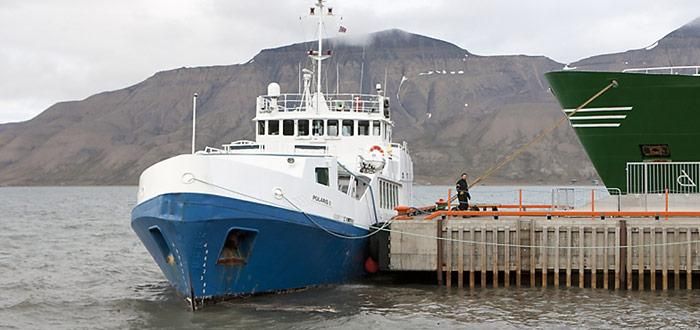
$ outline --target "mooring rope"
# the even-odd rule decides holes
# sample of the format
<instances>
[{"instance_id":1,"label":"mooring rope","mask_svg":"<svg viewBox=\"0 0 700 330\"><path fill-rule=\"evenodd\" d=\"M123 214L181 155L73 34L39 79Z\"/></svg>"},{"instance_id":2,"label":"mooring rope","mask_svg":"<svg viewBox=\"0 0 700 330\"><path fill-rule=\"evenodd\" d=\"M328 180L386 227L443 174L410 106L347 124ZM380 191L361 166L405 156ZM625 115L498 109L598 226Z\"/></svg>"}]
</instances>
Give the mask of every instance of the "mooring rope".
<instances>
[{"instance_id":1,"label":"mooring rope","mask_svg":"<svg viewBox=\"0 0 700 330\"><path fill-rule=\"evenodd\" d=\"M393 220L388 221L380 227L375 230L368 233L368 234L357 236L350 236L336 233L328 229L314 220L314 219L297 206L282 193L281 197L285 200L296 209L303 215L311 222L319 228L325 232L333 236L344 239L365 239L370 237L374 235L383 230L390 225Z\"/></svg>"},{"instance_id":2,"label":"mooring rope","mask_svg":"<svg viewBox=\"0 0 700 330\"><path fill-rule=\"evenodd\" d=\"M485 173L472 182L469 186L470 188L487 178L520 155L530 146L540 141L563 123L572 117L580 110L585 107L593 101L612 88L616 88L618 84L616 80L612 80L612 82L591 97L569 114L561 118L560 120L550 127L544 130L529 142L515 150L507 157L504 160L488 169ZM455 196L451 201L454 200Z\"/></svg>"},{"instance_id":3,"label":"mooring rope","mask_svg":"<svg viewBox=\"0 0 700 330\"><path fill-rule=\"evenodd\" d=\"M559 246L537 245L530 245L490 242L463 240L437 236L420 234L396 230L389 228L389 225L394 222L394 219L389 220L376 229L364 235L356 236L349 236L336 233L328 229L316 221L282 193L281 197L316 226L325 232L333 236L344 239L366 239L376 234L381 231L434 240L439 240L459 243L476 244L491 246L537 249L580 249L583 247L577 246ZM687 244L700 243L700 239L687 241L664 243L625 245L595 246L586 246L582 249L608 249L653 247L682 245ZM205 184L240 195L244 196L270 204L269 202L222 186L198 179L191 174L186 182L192 182L196 181ZM375 207L375 219L378 219Z\"/></svg>"},{"instance_id":4,"label":"mooring rope","mask_svg":"<svg viewBox=\"0 0 700 330\"><path fill-rule=\"evenodd\" d=\"M537 245L527 245L519 244L501 243L465 240L455 239L446 237L442 237L395 230L388 228L390 229L382 229L385 231L421 238L454 242L461 243L475 244L492 246L505 247L525 248L534 249L608 249L631 248L643 248L647 247L670 246L689 244L696 243L700 243L700 240L694 240L678 242L646 244L626 245L593 246L587 246L583 247L577 246L561 246Z\"/></svg>"},{"instance_id":5,"label":"mooring rope","mask_svg":"<svg viewBox=\"0 0 700 330\"><path fill-rule=\"evenodd\" d=\"M385 223L380 227L375 230L371 231L367 234L358 236L350 236L336 233L321 225L289 199L285 195L280 189L280 197L299 212L313 224L327 233L338 238L349 239L365 239L374 235L389 226L393 219ZM268 204L274 204L262 199L219 185L196 178L193 173L187 173L185 183L199 182L208 185L242 196ZM377 213L376 206L373 199L372 200L374 211L375 222L376 224L379 218ZM371 186L367 186L370 190L371 195L374 196L374 194Z\"/></svg>"}]
</instances>

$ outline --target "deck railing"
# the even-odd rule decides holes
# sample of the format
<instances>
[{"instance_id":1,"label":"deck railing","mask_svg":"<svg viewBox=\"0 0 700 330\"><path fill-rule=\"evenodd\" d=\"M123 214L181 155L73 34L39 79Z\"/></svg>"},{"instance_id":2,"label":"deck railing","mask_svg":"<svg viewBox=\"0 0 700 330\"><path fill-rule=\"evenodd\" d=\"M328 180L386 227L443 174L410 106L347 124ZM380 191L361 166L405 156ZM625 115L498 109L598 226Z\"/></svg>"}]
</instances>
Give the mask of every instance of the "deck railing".
<instances>
[{"instance_id":1,"label":"deck railing","mask_svg":"<svg viewBox=\"0 0 700 330\"><path fill-rule=\"evenodd\" d=\"M380 113L384 107L382 101L384 98L378 95L360 94L325 94L326 104L329 110L340 112L351 112ZM266 95L260 97L259 112L265 112L277 111L281 112L302 111L307 111L307 101L302 94L282 94L278 96L272 96ZM310 109L314 108L313 100L308 100Z\"/></svg>"},{"instance_id":2,"label":"deck railing","mask_svg":"<svg viewBox=\"0 0 700 330\"><path fill-rule=\"evenodd\" d=\"M700 177L700 162L633 162L627 164L627 194L658 194L666 192L673 194L693 194L700 193L700 189L698 186L698 180Z\"/></svg>"},{"instance_id":3,"label":"deck railing","mask_svg":"<svg viewBox=\"0 0 700 330\"><path fill-rule=\"evenodd\" d=\"M635 73L658 74L668 74L691 75L700 75L700 66L670 66L666 67L660 67L638 68L625 69L621 72L628 73Z\"/></svg>"}]
</instances>

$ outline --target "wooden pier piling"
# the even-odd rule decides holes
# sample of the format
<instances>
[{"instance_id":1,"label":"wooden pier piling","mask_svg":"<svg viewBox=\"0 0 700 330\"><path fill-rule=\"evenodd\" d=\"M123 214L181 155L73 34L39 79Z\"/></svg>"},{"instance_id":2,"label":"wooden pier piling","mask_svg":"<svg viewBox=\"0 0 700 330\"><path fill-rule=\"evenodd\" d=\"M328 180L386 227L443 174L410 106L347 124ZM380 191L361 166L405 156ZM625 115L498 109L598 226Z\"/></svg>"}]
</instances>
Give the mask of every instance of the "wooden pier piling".
<instances>
[{"instance_id":1,"label":"wooden pier piling","mask_svg":"<svg viewBox=\"0 0 700 330\"><path fill-rule=\"evenodd\" d=\"M700 276L700 218L675 218L668 220L656 220L652 218L607 218L603 220L587 218L542 218L500 217L497 221L491 217L457 218L444 217L433 220L416 219L395 221L391 224L387 242L388 264L384 270L397 271L436 271L437 284L452 287L455 278L457 288L494 287L510 287L512 281L516 286L567 287L642 290L693 289L693 276Z\"/></svg>"}]
</instances>

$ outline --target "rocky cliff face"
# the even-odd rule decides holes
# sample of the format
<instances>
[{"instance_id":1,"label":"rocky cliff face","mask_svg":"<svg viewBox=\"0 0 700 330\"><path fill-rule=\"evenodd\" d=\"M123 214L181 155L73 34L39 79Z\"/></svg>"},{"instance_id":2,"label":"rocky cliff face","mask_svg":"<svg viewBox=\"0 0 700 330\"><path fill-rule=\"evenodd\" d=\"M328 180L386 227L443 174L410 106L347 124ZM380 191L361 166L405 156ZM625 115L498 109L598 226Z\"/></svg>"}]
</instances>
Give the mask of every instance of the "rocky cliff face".
<instances>
[{"instance_id":1,"label":"rocky cliff face","mask_svg":"<svg viewBox=\"0 0 700 330\"><path fill-rule=\"evenodd\" d=\"M160 72L140 83L120 90L96 94L84 100L58 103L30 121L0 126L0 185L135 184L141 171L157 161L190 150L191 114L191 94L199 92L198 121L198 149L242 139L252 139L255 96L265 93L268 82L279 82L284 92L297 92L299 68L312 68L313 64L304 54L314 46L308 42L262 51L247 63L227 66L184 68ZM423 183L450 183L463 170L477 176L563 116L542 75L546 72L561 69L563 65L544 57L520 56L479 56L446 42L397 30L388 30L371 35L361 44L341 39L327 40L335 55L325 62L324 90L335 93L337 80L340 92L373 91L375 82L386 82L385 89L391 97L396 140L408 141L414 159L417 181ZM584 182L597 177L570 126L563 125L542 142L533 146L486 182L560 183L575 179ZM697 35L680 29L661 40L656 48L595 57L571 65L583 68L619 69L619 63L627 58L651 65L672 57L676 64L700 58L700 46Z\"/></svg>"}]
</instances>

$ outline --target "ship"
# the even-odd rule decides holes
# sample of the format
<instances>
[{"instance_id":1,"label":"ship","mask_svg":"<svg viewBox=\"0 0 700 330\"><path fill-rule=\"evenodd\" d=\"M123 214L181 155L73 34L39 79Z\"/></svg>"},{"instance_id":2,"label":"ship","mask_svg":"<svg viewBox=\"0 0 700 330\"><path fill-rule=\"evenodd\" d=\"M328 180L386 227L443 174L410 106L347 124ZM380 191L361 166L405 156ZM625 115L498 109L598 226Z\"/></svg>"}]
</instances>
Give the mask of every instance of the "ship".
<instances>
[{"instance_id":1,"label":"ship","mask_svg":"<svg viewBox=\"0 0 700 330\"><path fill-rule=\"evenodd\" d=\"M690 194L699 193L698 185L700 178L700 127L696 121L700 107L700 66L677 66L648 68L628 69L621 72L606 72L563 70L544 74L552 90L605 186L625 194L644 194L675 193Z\"/></svg>"},{"instance_id":2,"label":"ship","mask_svg":"<svg viewBox=\"0 0 700 330\"><path fill-rule=\"evenodd\" d=\"M174 156L152 165L140 175L137 196L137 205L132 209L131 226L172 287L194 307L227 298L264 293L288 291L355 280L365 275L368 255L368 237L376 233L396 215L395 206L410 205L413 182L413 165L406 143L393 143L392 136L391 102L378 83L375 94L351 93L326 93L322 91L322 63L332 55L323 45L324 18L334 15L325 0L317 0L308 13L318 24L318 40L307 54L316 68L304 69L299 79L304 83L302 93L281 93L281 85L271 81L266 92L250 104L254 110L255 140L243 140L195 151L195 118L197 94L193 100L193 131L192 152Z\"/></svg>"}]
</instances>

